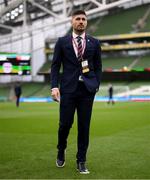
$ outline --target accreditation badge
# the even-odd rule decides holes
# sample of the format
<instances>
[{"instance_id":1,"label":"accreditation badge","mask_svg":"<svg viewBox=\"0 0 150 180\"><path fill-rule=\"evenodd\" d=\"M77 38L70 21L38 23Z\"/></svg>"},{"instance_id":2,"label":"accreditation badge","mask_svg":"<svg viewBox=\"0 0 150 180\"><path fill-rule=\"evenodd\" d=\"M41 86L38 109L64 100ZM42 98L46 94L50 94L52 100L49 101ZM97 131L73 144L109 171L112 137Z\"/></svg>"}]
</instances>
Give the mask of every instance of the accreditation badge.
<instances>
[{"instance_id":1,"label":"accreditation badge","mask_svg":"<svg viewBox=\"0 0 150 180\"><path fill-rule=\"evenodd\" d=\"M85 73L89 72L88 60L82 60L81 64L82 68L82 73Z\"/></svg>"}]
</instances>

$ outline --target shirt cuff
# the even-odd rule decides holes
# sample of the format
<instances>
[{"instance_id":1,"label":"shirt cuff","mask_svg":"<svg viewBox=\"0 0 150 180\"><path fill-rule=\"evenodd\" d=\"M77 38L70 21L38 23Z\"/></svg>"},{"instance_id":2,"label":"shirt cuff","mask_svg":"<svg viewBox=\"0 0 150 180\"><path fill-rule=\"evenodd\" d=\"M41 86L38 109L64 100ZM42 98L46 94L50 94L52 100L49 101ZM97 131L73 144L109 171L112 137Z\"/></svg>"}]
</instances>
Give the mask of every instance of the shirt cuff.
<instances>
[{"instance_id":1,"label":"shirt cuff","mask_svg":"<svg viewBox=\"0 0 150 180\"><path fill-rule=\"evenodd\" d=\"M50 90L60 89L57 87L53 88Z\"/></svg>"}]
</instances>

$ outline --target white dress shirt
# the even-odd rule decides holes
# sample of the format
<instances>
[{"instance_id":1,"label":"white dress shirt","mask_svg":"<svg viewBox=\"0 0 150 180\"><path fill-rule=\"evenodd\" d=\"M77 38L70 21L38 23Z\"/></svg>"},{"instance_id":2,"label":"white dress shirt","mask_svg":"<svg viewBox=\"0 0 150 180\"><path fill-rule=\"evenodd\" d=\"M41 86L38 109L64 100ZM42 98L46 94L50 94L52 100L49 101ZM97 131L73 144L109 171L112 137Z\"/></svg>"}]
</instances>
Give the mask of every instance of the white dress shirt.
<instances>
[{"instance_id":1,"label":"white dress shirt","mask_svg":"<svg viewBox=\"0 0 150 180\"><path fill-rule=\"evenodd\" d=\"M72 38L73 47L77 58L78 52L77 46L78 46L77 38L79 35L78 35L73 32L72 34L73 40ZM82 45L83 51L82 49L82 53L83 55L85 48L86 44L85 35L85 31L84 33L80 35L81 39Z\"/></svg>"}]
</instances>

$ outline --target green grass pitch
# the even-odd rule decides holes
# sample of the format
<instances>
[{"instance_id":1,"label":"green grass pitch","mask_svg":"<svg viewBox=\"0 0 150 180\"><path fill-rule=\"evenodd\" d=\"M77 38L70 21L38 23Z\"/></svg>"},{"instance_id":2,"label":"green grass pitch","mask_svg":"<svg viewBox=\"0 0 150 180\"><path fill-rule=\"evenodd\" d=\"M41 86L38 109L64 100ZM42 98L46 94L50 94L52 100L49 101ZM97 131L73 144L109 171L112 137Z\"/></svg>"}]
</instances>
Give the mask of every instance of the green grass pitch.
<instances>
[{"instance_id":1,"label":"green grass pitch","mask_svg":"<svg viewBox=\"0 0 150 180\"><path fill-rule=\"evenodd\" d=\"M75 157L76 153L76 142L77 136L76 117L74 123L74 124L70 132L66 157L66 166L60 169L55 166L56 154L58 119L58 103L21 103L20 107L16 108L14 103L0 103L0 179L82 179L150 179L150 102L117 102L114 106L101 102L94 103L94 104L91 124L90 135L90 143L87 158L87 165L90 171L90 175L80 175L76 170L76 161Z\"/></svg>"}]
</instances>

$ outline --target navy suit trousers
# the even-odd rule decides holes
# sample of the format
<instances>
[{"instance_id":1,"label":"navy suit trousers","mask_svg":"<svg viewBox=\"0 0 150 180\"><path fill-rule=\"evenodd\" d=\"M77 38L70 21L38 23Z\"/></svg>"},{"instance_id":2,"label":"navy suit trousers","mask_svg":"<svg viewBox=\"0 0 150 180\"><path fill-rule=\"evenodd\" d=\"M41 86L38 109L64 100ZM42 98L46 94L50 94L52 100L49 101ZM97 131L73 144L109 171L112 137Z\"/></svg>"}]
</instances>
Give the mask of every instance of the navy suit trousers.
<instances>
[{"instance_id":1,"label":"navy suit trousers","mask_svg":"<svg viewBox=\"0 0 150 180\"><path fill-rule=\"evenodd\" d=\"M77 112L77 122L78 130L77 145L77 149L78 147L76 158L77 156L77 162L85 162L86 160L86 155L89 142L89 136L90 122L92 111L93 102L95 94L96 93L92 93L87 90L84 84L84 82L79 82L76 91L72 93L65 93L61 94L60 107L60 118L58 134L58 144L57 146L58 150L62 151L66 149L67 145L67 138L69 134L70 129L72 126L74 119L74 115L76 110Z\"/></svg>"}]
</instances>

